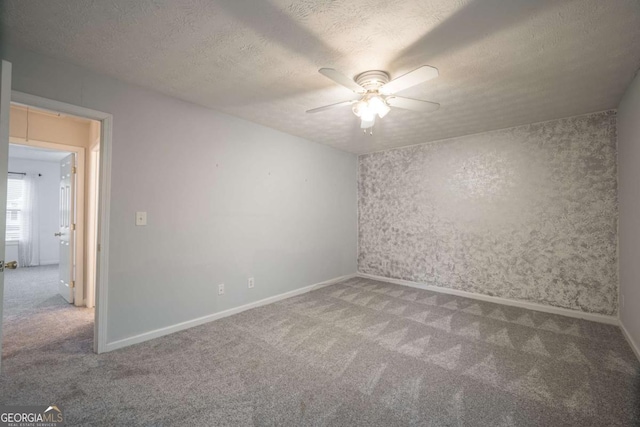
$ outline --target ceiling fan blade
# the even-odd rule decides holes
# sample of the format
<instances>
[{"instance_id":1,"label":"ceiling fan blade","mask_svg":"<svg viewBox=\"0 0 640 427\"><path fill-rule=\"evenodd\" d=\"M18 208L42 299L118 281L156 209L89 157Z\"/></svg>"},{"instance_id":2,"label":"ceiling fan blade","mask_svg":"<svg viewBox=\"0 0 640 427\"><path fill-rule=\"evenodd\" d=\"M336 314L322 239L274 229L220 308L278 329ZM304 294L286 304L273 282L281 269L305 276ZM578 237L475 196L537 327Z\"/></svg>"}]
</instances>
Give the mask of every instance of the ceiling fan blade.
<instances>
[{"instance_id":1,"label":"ceiling fan blade","mask_svg":"<svg viewBox=\"0 0 640 427\"><path fill-rule=\"evenodd\" d=\"M392 96L386 98L386 102L393 107L409 110L426 113L435 111L440 108L440 104L431 102L402 97Z\"/></svg>"},{"instance_id":2,"label":"ceiling fan blade","mask_svg":"<svg viewBox=\"0 0 640 427\"><path fill-rule=\"evenodd\" d=\"M358 84L352 79L351 79L339 72L334 69L328 68L319 68L319 73L339 84L357 93L365 93L366 89Z\"/></svg>"},{"instance_id":3,"label":"ceiling fan blade","mask_svg":"<svg viewBox=\"0 0 640 427\"><path fill-rule=\"evenodd\" d=\"M345 101L320 107L312 109L306 111L306 113L315 113L331 109L338 107L341 107L351 105L356 102L358 101L356 100L348 100L350 101Z\"/></svg>"},{"instance_id":4,"label":"ceiling fan blade","mask_svg":"<svg viewBox=\"0 0 640 427\"><path fill-rule=\"evenodd\" d=\"M438 77L439 73L437 69L433 67L425 65L418 68L410 72L391 81L380 88L380 92L384 94L393 94L432 79Z\"/></svg>"}]
</instances>

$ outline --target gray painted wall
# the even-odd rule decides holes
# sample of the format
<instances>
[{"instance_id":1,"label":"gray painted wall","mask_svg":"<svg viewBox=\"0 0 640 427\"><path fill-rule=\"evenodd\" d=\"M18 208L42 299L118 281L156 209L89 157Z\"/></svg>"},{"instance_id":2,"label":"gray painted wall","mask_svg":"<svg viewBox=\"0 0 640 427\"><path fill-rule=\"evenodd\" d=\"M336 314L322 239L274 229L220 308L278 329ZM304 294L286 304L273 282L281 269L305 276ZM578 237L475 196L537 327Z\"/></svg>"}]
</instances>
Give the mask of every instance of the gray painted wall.
<instances>
[{"instance_id":1,"label":"gray painted wall","mask_svg":"<svg viewBox=\"0 0 640 427\"><path fill-rule=\"evenodd\" d=\"M428 144L364 155L359 157L359 249L358 268L360 272L478 293L609 315L617 314L618 296L617 244L616 131L615 112L604 112L440 141Z\"/></svg>"},{"instance_id":2,"label":"gray painted wall","mask_svg":"<svg viewBox=\"0 0 640 427\"><path fill-rule=\"evenodd\" d=\"M114 116L108 312L108 342L114 341L221 311L356 271L357 201L356 175L357 157L353 155L99 75L81 68L33 53L13 50L6 57L13 63L13 89L110 113ZM136 227L133 220L135 211L148 211L148 227ZM217 296L218 283L226 284L225 296ZM255 289L247 290L247 279L255 276Z\"/></svg>"},{"instance_id":3,"label":"gray painted wall","mask_svg":"<svg viewBox=\"0 0 640 427\"><path fill-rule=\"evenodd\" d=\"M619 184L620 222L619 226L620 246L620 288L621 298L624 302L620 309L620 320L635 342L636 346L640 346L640 172L640 75L637 75L627 90L618 108Z\"/></svg>"}]
</instances>

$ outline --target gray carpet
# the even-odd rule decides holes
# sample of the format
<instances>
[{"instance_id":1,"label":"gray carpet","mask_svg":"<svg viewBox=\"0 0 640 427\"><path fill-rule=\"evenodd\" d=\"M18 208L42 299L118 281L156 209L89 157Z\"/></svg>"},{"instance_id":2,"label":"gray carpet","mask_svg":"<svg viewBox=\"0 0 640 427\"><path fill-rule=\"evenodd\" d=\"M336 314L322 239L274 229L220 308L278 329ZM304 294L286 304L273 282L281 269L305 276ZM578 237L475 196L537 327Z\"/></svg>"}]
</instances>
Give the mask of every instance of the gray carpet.
<instances>
[{"instance_id":1,"label":"gray carpet","mask_svg":"<svg viewBox=\"0 0 640 427\"><path fill-rule=\"evenodd\" d=\"M41 344L21 349L16 337L5 346L4 372L0 380L0 404L56 404L64 409L69 425L342 425L393 426L397 425L444 426L589 426L638 425L640 418L640 366L617 327L487 303L363 279L353 279L306 294L105 355L91 354L89 323L70 330L49 329ZM52 309L33 307L63 316L74 308ZM9 321L7 335L14 335L21 326Z\"/></svg>"},{"instance_id":2,"label":"gray carpet","mask_svg":"<svg viewBox=\"0 0 640 427\"><path fill-rule=\"evenodd\" d=\"M4 311L3 316L3 360L26 353L40 352L45 345L71 347L80 352L90 351L92 347L94 314L93 309L75 307L64 300L58 293L58 264L49 266L31 267L5 271Z\"/></svg>"}]
</instances>

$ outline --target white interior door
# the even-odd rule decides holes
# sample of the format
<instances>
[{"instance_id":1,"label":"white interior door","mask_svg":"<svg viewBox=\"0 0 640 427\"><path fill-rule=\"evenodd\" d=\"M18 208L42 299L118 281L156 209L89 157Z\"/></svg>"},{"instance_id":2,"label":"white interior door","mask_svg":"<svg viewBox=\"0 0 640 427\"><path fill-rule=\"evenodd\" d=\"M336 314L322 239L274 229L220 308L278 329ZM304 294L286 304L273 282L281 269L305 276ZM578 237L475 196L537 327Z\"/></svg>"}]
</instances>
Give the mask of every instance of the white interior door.
<instances>
[{"instance_id":1,"label":"white interior door","mask_svg":"<svg viewBox=\"0 0 640 427\"><path fill-rule=\"evenodd\" d=\"M9 131L9 116L11 96L11 63L3 60L0 63L0 209L6 213L7 183L8 161ZM1 365L2 343L3 294L4 288L4 261L2 261L2 267L0 273L0 367ZM3 213L0 217L0 260L4 260L5 252L6 214Z\"/></svg>"},{"instance_id":2,"label":"white interior door","mask_svg":"<svg viewBox=\"0 0 640 427\"><path fill-rule=\"evenodd\" d=\"M59 292L62 297L70 303L74 303L75 265L75 257L74 255L75 243L75 153L73 153L61 160L60 164L59 211L59 232L55 234L59 237L60 243L59 288Z\"/></svg>"}]
</instances>

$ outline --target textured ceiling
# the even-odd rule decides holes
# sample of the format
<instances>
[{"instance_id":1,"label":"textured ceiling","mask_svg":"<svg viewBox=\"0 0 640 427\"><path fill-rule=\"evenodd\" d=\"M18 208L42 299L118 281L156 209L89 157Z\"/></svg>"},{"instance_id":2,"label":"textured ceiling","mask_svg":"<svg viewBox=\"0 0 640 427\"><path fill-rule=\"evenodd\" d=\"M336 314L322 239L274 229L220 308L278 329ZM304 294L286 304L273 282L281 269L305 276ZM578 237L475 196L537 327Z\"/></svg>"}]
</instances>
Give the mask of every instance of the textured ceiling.
<instances>
[{"instance_id":1,"label":"textured ceiling","mask_svg":"<svg viewBox=\"0 0 640 427\"><path fill-rule=\"evenodd\" d=\"M179 1L129 0L4 0L3 26L10 44L57 57L102 73L341 149L361 153L614 108L640 64L640 3L636 0L354 0L342 1L320 0L183 0ZM425 63L440 69L440 77L405 91L400 95L441 103L440 111L424 114L395 109L376 124L373 136L361 134L357 118L347 108L309 115L304 110L351 98L350 93L316 72L321 67L333 67L351 77L367 69L385 69L395 78Z\"/></svg>"}]
</instances>

